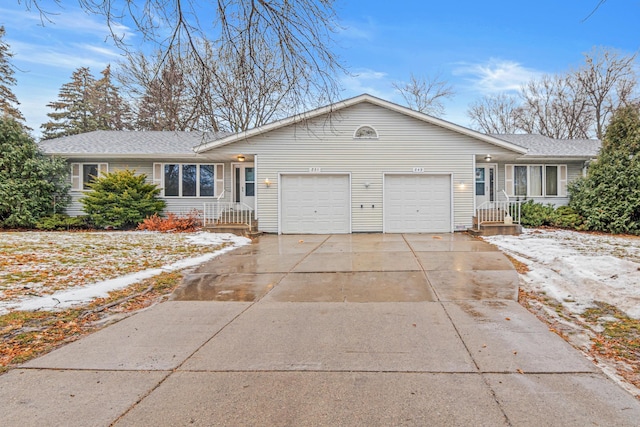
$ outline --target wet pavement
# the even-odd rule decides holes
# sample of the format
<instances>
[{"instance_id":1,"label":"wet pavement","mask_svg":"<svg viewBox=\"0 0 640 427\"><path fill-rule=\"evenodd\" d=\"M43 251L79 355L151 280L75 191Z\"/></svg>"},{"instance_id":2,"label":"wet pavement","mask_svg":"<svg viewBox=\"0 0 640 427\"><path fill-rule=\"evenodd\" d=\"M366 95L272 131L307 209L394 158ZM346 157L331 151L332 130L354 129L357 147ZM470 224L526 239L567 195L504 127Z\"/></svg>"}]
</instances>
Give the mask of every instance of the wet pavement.
<instances>
[{"instance_id":1,"label":"wet pavement","mask_svg":"<svg viewBox=\"0 0 640 427\"><path fill-rule=\"evenodd\" d=\"M640 402L602 374L598 368L516 303L518 276L507 259L492 246L463 234L415 235L366 234L319 236L262 236L257 243L232 251L191 271L169 301L135 315L0 376L0 425L264 425L289 426L312 425L411 425L528 426L639 425Z\"/></svg>"},{"instance_id":2,"label":"wet pavement","mask_svg":"<svg viewBox=\"0 0 640 427\"><path fill-rule=\"evenodd\" d=\"M258 244L241 248L201 266L187 277L182 285L174 294L173 299L179 301L201 300L210 301L256 301L265 297L265 301L310 302L406 302L491 299L516 299L518 277L511 264L495 247L464 234L421 234L411 235L389 234L362 234L358 235L304 236L263 236Z\"/></svg>"}]
</instances>

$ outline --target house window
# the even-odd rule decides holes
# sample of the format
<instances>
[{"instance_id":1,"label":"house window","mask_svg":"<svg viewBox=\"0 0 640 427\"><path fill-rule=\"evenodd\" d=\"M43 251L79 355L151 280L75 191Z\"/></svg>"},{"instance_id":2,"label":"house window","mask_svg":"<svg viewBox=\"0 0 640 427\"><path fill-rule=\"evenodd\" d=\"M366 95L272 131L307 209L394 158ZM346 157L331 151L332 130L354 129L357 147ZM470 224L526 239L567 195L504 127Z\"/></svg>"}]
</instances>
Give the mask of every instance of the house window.
<instances>
[{"instance_id":1,"label":"house window","mask_svg":"<svg viewBox=\"0 0 640 427\"><path fill-rule=\"evenodd\" d=\"M530 197L562 197L566 196L567 177L567 165L505 165L505 186L509 196Z\"/></svg>"},{"instance_id":2,"label":"house window","mask_svg":"<svg viewBox=\"0 0 640 427\"><path fill-rule=\"evenodd\" d=\"M515 174L514 183L514 190L513 194L517 196L527 196L527 166L515 166L514 169Z\"/></svg>"},{"instance_id":3,"label":"house window","mask_svg":"<svg viewBox=\"0 0 640 427\"><path fill-rule=\"evenodd\" d=\"M95 179L104 173L108 172L108 163L71 163L71 170L72 190L77 191L86 191L90 190L89 184L95 181Z\"/></svg>"},{"instance_id":4,"label":"house window","mask_svg":"<svg viewBox=\"0 0 640 427\"><path fill-rule=\"evenodd\" d=\"M169 197L213 197L217 196L222 192L223 186L223 165L219 164L154 164L154 182L164 188L164 196ZM161 172L162 176L160 180L157 175Z\"/></svg>"},{"instance_id":5,"label":"house window","mask_svg":"<svg viewBox=\"0 0 640 427\"><path fill-rule=\"evenodd\" d=\"M543 194L543 166L530 166L529 169L530 182L529 189L529 196L534 197L538 196L540 198Z\"/></svg>"},{"instance_id":6,"label":"house window","mask_svg":"<svg viewBox=\"0 0 640 427\"><path fill-rule=\"evenodd\" d=\"M558 166L546 166L545 169L546 181L545 179L546 196L558 196L558 183L559 179L558 172Z\"/></svg>"},{"instance_id":7,"label":"house window","mask_svg":"<svg viewBox=\"0 0 640 427\"><path fill-rule=\"evenodd\" d=\"M359 139L376 139L378 138L378 134L376 130L372 127L367 125L363 125L358 128L354 133L354 138Z\"/></svg>"},{"instance_id":8,"label":"house window","mask_svg":"<svg viewBox=\"0 0 640 427\"><path fill-rule=\"evenodd\" d=\"M199 180L200 188L200 197L213 197L215 193L215 182L214 165L200 165L200 182Z\"/></svg>"}]
</instances>

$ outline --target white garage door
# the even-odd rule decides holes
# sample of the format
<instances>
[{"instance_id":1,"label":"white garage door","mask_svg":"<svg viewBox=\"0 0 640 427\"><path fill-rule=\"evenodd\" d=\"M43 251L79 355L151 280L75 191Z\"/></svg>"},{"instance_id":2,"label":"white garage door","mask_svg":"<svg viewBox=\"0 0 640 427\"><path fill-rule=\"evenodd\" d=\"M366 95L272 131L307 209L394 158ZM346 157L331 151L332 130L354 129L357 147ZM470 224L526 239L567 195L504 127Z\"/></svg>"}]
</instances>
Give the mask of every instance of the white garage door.
<instances>
[{"instance_id":1,"label":"white garage door","mask_svg":"<svg viewBox=\"0 0 640 427\"><path fill-rule=\"evenodd\" d=\"M348 175L326 175L281 175L281 203L280 207L281 221L281 233L294 234L300 233L310 234L350 233L350 188Z\"/></svg>"},{"instance_id":2,"label":"white garage door","mask_svg":"<svg viewBox=\"0 0 640 427\"><path fill-rule=\"evenodd\" d=\"M415 175L385 175L384 192L384 210L385 232L392 233L451 232L451 175L437 175L417 174Z\"/></svg>"}]
</instances>

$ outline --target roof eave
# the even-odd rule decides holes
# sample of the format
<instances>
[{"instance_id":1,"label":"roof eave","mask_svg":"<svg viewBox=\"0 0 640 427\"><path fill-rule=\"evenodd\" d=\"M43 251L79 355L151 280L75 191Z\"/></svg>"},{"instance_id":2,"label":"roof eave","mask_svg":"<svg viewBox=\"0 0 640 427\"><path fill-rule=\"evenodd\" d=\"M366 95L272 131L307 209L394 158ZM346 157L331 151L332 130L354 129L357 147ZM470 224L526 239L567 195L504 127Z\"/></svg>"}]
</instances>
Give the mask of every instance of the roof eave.
<instances>
[{"instance_id":1,"label":"roof eave","mask_svg":"<svg viewBox=\"0 0 640 427\"><path fill-rule=\"evenodd\" d=\"M46 155L63 157L67 159L81 158L88 159L165 159L182 159L205 158L204 156L196 153L191 154L185 153L116 153L75 153L44 152Z\"/></svg>"},{"instance_id":2,"label":"roof eave","mask_svg":"<svg viewBox=\"0 0 640 427\"><path fill-rule=\"evenodd\" d=\"M551 160L574 161L586 161L597 157L597 155L584 155L580 156L572 155L527 155L516 158L519 160L544 160L546 161Z\"/></svg>"},{"instance_id":3,"label":"roof eave","mask_svg":"<svg viewBox=\"0 0 640 427\"><path fill-rule=\"evenodd\" d=\"M239 133L208 143L203 144L195 148L196 153L201 153L251 137L266 133L282 127L297 123L303 120L307 120L332 112L338 111L351 106L364 102L368 102L400 113L453 131L521 154L526 154L527 149L500 139L460 126L444 120L429 116L425 114L381 99L367 94L364 94L307 112L274 122L263 126Z\"/></svg>"}]
</instances>

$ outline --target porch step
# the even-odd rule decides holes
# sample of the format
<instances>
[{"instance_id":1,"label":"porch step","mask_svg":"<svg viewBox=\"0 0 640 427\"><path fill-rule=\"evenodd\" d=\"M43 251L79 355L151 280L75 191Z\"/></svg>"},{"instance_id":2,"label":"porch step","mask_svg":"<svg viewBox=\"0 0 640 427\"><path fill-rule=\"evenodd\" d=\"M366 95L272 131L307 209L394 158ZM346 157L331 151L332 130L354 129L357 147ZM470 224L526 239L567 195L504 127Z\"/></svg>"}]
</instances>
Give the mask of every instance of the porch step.
<instances>
[{"instance_id":1,"label":"porch step","mask_svg":"<svg viewBox=\"0 0 640 427\"><path fill-rule=\"evenodd\" d=\"M489 219L493 222L503 222L505 215L505 211L501 209L498 209L494 211L487 209L479 210L478 213L482 213L483 218ZM476 227L478 223L478 217L479 216L475 215L472 217L473 221L473 226Z\"/></svg>"},{"instance_id":2,"label":"porch step","mask_svg":"<svg viewBox=\"0 0 640 427\"><path fill-rule=\"evenodd\" d=\"M251 238L256 237L263 233L257 230L258 224L258 220L252 220L252 227L250 227L246 224L242 223L223 223L204 227L203 229L210 232L217 233L229 233Z\"/></svg>"},{"instance_id":3,"label":"porch step","mask_svg":"<svg viewBox=\"0 0 640 427\"><path fill-rule=\"evenodd\" d=\"M519 224L515 224L507 225L501 222L497 222L493 223L485 223L481 224L479 230L475 226L468 230L472 235L479 236L506 235L518 235L522 233L522 226Z\"/></svg>"}]
</instances>

